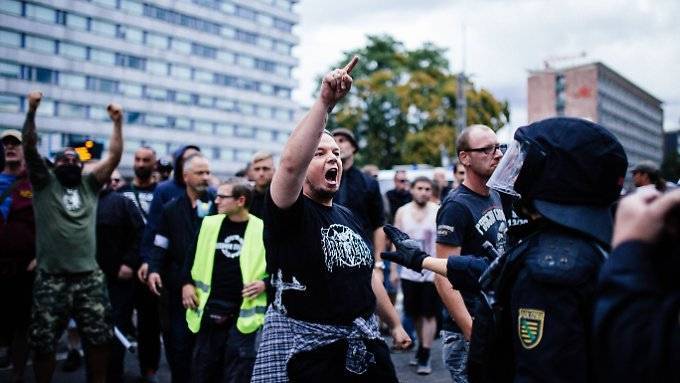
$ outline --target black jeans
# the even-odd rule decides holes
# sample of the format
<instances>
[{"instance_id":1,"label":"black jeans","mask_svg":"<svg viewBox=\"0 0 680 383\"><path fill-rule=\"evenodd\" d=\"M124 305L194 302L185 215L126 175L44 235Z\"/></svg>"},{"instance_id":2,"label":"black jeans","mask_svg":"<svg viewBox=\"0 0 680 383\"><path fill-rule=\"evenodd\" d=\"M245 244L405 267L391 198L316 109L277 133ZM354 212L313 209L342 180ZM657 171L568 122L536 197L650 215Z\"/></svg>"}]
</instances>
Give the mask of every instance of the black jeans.
<instances>
[{"instance_id":1,"label":"black jeans","mask_svg":"<svg viewBox=\"0 0 680 383\"><path fill-rule=\"evenodd\" d=\"M207 315L203 315L201 327L197 335L192 366L192 378L194 383L218 383L222 382L237 383L250 383L257 351L256 346L257 332L246 334L240 333L236 327L236 316L232 317L221 323L216 323Z\"/></svg>"},{"instance_id":2,"label":"black jeans","mask_svg":"<svg viewBox=\"0 0 680 383\"><path fill-rule=\"evenodd\" d=\"M117 327L123 334L134 334L134 328L132 324L132 315L134 307L134 290L135 288L133 279L127 280L121 280L117 278L107 276L107 286L109 297L111 302L113 325ZM126 350L115 336L111 346L107 374L107 381L112 382L121 382L124 370L124 359Z\"/></svg>"},{"instance_id":3,"label":"black jeans","mask_svg":"<svg viewBox=\"0 0 680 383\"><path fill-rule=\"evenodd\" d=\"M195 340L195 336L189 329L186 320L186 311L182 304L181 287L166 284L160 300L161 300L161 323L166 357L171 371L172 383L187 383L191 381L191 375L190 364Z\"/></svg>"},{"instance_id":4,"label":"black jeans","mask_svg":"<svg viewBox=\"0 0 680 383\"><path fill-rule=\"evenodd\" d=\"M135 305L137 312L137 327L138 355L141 375L143 376L150 371L157 371L159 367L161 344L160 340L161 330L159 312L159 301L157 297L149 291L148 287L135 279Z\"/></svg>"},{"instance_id":5,"label":"black jeans","mask_svg":"<svg viewBox=\"0 0 680 383\"><path fill-rule=\"evenodd\" d=\"M390 351L383 340L368 340L364 341L368 351L372 353L375 359L376 364L369 364L367 371L360 375L354 374L345 369L345 358L347 347L347 341L341 340L314 350L295 354L288 363L287 369L290 382L297 383L316 383L320 382L327 383L377 383L398 382L390 356Z\"/></svg>"}]
</instances>

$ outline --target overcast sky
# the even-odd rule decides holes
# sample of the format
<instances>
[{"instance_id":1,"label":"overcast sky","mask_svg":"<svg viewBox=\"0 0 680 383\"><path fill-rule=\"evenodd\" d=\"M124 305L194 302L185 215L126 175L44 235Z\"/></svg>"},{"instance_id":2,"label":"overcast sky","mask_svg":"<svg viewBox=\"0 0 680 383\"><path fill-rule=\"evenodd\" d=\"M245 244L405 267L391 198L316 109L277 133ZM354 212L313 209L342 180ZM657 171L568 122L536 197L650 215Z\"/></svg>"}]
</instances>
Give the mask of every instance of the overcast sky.
<instances>
[{"instance_id":1,"label":"overcast sky","mask_svg":"<svg viewBox=\"0 0 680 383\"><path fill-rule=\"evenodd\" d=\"M571 56L586 51L587 59L554 62L559 66L599 60L664 102L665 130L677 130L680 126L680 1L549 1L497 1L391 0L387 1L365 0L301 0L294 8L302 18L295 30L301 41L295 52L301 63L294 74L300 85L292 96L305 107L311 104L315 76L340 59L342 52L365 45L367 34L389 34L413 49L427 40L447 49L452 71L458 72L463 64L463 28L465 32L465 66L476 86L489 89L496 97L509 101L511 108L511 125L517 127L527 123L526 94L527 70L542 68L544 58Z\"/></svg>"}]
</instances>

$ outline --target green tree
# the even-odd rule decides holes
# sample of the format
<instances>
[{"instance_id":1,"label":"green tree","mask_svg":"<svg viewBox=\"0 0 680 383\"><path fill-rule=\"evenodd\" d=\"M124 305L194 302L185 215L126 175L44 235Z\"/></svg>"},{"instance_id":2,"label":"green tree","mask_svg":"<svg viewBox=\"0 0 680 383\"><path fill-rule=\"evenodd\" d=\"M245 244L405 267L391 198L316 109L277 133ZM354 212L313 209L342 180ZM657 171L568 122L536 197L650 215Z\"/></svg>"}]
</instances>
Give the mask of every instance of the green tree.
<instances>
[{"instance_id":1,"label":"green tree","mask_svg":"<svg viewBox=\"0 0 680 383\"><path fill-rule=\"evenodd\" d=\"M353 130L363 148L356 158L359 164L374 163L383 168L390 168L393 164L412 163L426 163L438 165L440 161L440 144L444 144L450 156L455 153L456 94L458 85L456 76L449 71L449 63L445 56L446 50L428 42L413 50L406 49L402 43L387 35L379 36L368 36L366 46L346 52L334 67L342 67L356 54L360 59L352 74L354 80L353 91L337 107L327 126L331 129L341 126ZM509 110L507 102L497 100L489 91L475 88L471 82L466 83L467 118L468 124L482 123L496 130L506 124L509 119Z\"/></svg>"}]
</instances>

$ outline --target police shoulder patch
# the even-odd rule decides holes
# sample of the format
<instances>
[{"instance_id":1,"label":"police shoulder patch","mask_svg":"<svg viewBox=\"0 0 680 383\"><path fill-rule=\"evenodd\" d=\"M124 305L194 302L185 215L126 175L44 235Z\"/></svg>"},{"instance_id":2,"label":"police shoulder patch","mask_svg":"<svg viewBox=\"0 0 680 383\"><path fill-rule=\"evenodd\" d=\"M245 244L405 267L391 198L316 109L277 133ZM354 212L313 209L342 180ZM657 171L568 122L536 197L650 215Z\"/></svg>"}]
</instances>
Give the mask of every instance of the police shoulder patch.
<instances>
[{"instance_id":1,"label":"police shoulder patch","mask_svg":"<svg viewBox=\"0 0 680 383\"><path fill-rule=\"evenodd\" d=\"M518 334L520 342L525 349L532 349L539 345L542 338L545 316L545 312L542 310L519 308L518 317Z\"/></svg>"}]
</instances>

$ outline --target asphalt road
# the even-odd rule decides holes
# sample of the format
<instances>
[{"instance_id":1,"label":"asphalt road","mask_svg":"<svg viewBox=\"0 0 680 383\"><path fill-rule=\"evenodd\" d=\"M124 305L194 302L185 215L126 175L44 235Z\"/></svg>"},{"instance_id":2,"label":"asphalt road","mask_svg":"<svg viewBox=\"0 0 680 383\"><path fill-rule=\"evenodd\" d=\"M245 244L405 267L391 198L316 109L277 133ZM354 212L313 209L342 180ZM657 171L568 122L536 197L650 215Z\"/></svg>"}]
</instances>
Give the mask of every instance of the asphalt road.
<instances>
[{"instance_id":1,"label":"asphalt road","mask_svg":"<svg viewBox=\"0 0 680 383\"><path fill-rule=\"evenodd\" d=\"M410 383L414 382L423 383L447 383L451 382L451 378L443 366L441 359L441 343L436 339L432 352L432 363L433 373L427 376L417 375L414 366L409 366L409 361L414 355L415 351L407 352L396 352L391 355L401 383ZM63 359L57 363L57 369L53 381L55 383L74 383L85 382L84 366L72 373L66 373L60 370ZM126 371L124 383L137 383L139 376L137 360L135 355L127 354L125 362L126 367ZM162 357L160 370L158 374L158 381L162 383L170 381L169 369L164 357ZM34 382L33 373L29 364L25 377L25 382L28 383ZM0 382L9 382L9 370L0 370ZM65 358L65 352L60 352L59 359ZM391 344L391 340L387 339L388 344Z\"/></svg>"}]
</instances>

